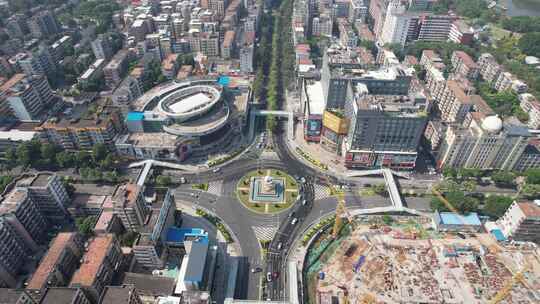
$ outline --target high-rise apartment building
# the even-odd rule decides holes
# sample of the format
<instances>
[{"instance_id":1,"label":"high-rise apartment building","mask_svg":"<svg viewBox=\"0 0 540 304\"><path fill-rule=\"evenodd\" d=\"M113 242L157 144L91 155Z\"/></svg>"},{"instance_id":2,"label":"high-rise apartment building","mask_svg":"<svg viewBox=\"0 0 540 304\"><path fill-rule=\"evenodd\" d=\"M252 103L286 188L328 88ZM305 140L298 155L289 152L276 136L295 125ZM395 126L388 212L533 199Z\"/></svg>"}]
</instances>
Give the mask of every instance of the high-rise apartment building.
<instances>
[{"instance_id":1,"label":"high-rise apartment building","mask_svg":"<svg viewBox=\"0 0 540 304\"><path fill-rule=\"evenodd\" d=\"M129 56L129 51L124 50L120 50L120 51L116 53L108 64L103 68L103 72L105 77L106 85L110 88L114 88L118 86L122 80L123 76L127 72Z\"/></svg>"},{"instance_id":2,"label":"high-rise apartment building","mask_svg":"<svg viewBox=\"0 0 540 304\"><path fill-rule=\"evenodd\" d=\"M69 216L67 209L70 199L69 195L60 177L54 174L44 173L40 173L34 177L23 181L17 184L18 187L23 187L28 190L28 192L42 214L51 222L55 222L57 223L67 219Z\"/></svg>"},{"instance_id":3,"label":"high-rise apartment building","mask_svg":"<svg viewBox=\"0 0 540 304\"><path fill-rule=\"evenodd\" d=\"M64 232L58 234L51 243L50 247L26 286L26 289L32 289L44 291L46 288L53 287L66 286L70 281L71 277L78 267L83 253L84 246L82 237L77 232Z\"/></svg>"},{"instance_id":4,"label":"high-rise apartment building","mask_svg":"<svg viewBox=\"0 0 540 304\"><path fill-rule=\"evenodd\" d=\"M501 230L505 237L518 241L522 241L533 242L540 245L540 200L536 200L533 202L519 202L515 201L507 210L504 215L497 220L497 225Z\"/></svg>"},{"instance_id":5,"label":"high-rise apartment building","mask_svg":"<svg viewBox=\"0 0 540 304\"><path fill-rule=\"evenodd\" d=\"M5 26L7 33L11 39L19 38L23 38L27 33L28 35L29 30L26 22L27 18L24 14L15 14L6 20L5 25Z\"/></svg>"},{"instance_id":6,"label":"high-rise apartment building","mask_svg":"<svg viewBox=\"0 0 540 304\"><path fill-rule=\"evenodd\" d=\"M448 80L445 87L440 94L437 94L437 98L435 100L436 105L441 115L442 122L455 123L462 123L466 115L471 109L473 104L470 98L460 86L458 82L454 80Z\"/></svg>"},{"instance_id":7,"label":"high-rise apartment building","mask_svg":"<svg viewBox=\"0 0 540 304\"><path fill-rule=\"evenodd\" d=\"M451 61L453 69L453 73L458 77L471 80L476 80L479 75L479 67L470 56L466 53L462 51L454 51L452 54Z\"/></svg>"},{"instance_id":8,"label":"high-rise apartment building","mask_svg":"<svg viewBox=\"0 0 540 304\"><path fill-rule=\"evenodd\" d=\"M113 211L120 219L123 225L127 230L134 231L138 228L144 225L146 218L148 215L149 211L145 203L142 189L135 184L129 183L119 186L116 190L114 194L111 198L113 206Z\"/></svg>"},{"instance_id":9,"label":"high-rise apartment building","mask_svg":"<svg viewBox=\"0 0 540 304\"><path fill-rule=\"evenodd\" d=\"M41 141L57 145L68 150L90 150L96 143L102 143L108 146L109 148L114 149L114 140L119 133L124 129L123 122L123 117L119 108L114 106L109 105L102 101L98 101L98 110L93 117L81 117L75 120L71 119L50 119L36 129L39 133Z\"/></svg>"},{"instance_id":10,"label":"high-rise apartment building","mask_svg":"<svg viewBox=\"0 0 540 304\"><path fill-rule=\"evenodd\" d=\"M468 127L455 126L449 126L438 157L438 167L490 169L511 170L515 165L525 149L531 136L527 129L518 122L510 121L503 122L498 116L473 115L472 120Z\"/></svg>"},{"instance_id":11,"label":"high-rise apartment building","mask_svg":"<svg viewBox=\"0 0 540 304\"><path fill-rule=\"evenodd\" d=\"M111 58L113 50L110 41L108 37L104 35L99 35L91 44L92 50L96 59L103 59L107 60Z\"/></svg>"},{"instance_id":12,"label":"high-rise apartment building","mask_svg":"<svg viewBox=\"0 0 540 304\"><path fill-rule=\"evenodd\" d=\"M414 168L417 155L417 149L427 121L427 101L425 97L420 95L403 96L389 95L372 95L365 84L360 83L350 89L347 104L345 110L345 115L349 121L349 129L346 141L345 164L348 168L373 168L388 167L400 170L409 170Z\"/></svg>"},{"instance_id":13,"label":"high-rise apartment building","mask_svg":"<svg viewBox=\"0 0 540 304\"><path fill-rule=\"evenodd\" d=\"M9 106L13 114L20 120L26 121L39 119L37 118L46 105L50 104L54 96L46 78L43 76L36 75L28 77L23 74L16 74L0 87L0 101L5 98L5 101Z\"/></svg>"},{"instance_id":14,"label":"high-rise apartment building","mask_svg":"<svg viewBox=\"0 0 540 304\"><path fill-rule=\"evenodd\" d=\"M40 11L33 16L28 20L28 26L32 35L36 38L40 38L54 35L60 32L60 27L57 21L50 11L46 10L44 11Z\"/></svg>"},{"instance_id":15,"label":"high-rise apartment building","mask_svg":"<svg viewBox=\"0 0 540 304\"><path fill-rule=\"evenodd\" d=\"M119 242L113 234L103 234L95 237L90 241L86 252L83 257L80 268L74 274L69 287L80 287L85 289L88 293L90 299L94 303L98 301L100 296L104 290L106 285L110 285L114 276L118 270L122 260L122 253Z\"/></svg>"},{"instance_id":16,"label":"high-rise apartment building","mask_svg":"<svg viewBox=\"0 0 540 304\"><path fill-rule=\"evenodd\" d=\"M0 286L8 286L12 287L16 285L18 272L22 267L25 262L26 258L35 252L39 249L39 244L43 244L45 240L48 225L45 218L40 212L37 206L32 200L26 189L14 189L0 204Z\"/></svg>"},{"instance_id":17,"label":"high-rise apartment building","mask_svg":"<svg viewBox=\"0 0 540 304\"><path fill-rule=\"evenodd\" d=\"M363 70L368 64L364 62L364 59L357 57L351 57L350 53L346 51L329 48L324 56L321 79L325 101L326 108L343 108L345 103L348 85L354 86L359 83L365 84L368 88L370 94L379 95L407 95L409 90L411 80L413 73L413 69L400 66L394 66L373 71L367 71Z\"/></svg>"}]
</instances>

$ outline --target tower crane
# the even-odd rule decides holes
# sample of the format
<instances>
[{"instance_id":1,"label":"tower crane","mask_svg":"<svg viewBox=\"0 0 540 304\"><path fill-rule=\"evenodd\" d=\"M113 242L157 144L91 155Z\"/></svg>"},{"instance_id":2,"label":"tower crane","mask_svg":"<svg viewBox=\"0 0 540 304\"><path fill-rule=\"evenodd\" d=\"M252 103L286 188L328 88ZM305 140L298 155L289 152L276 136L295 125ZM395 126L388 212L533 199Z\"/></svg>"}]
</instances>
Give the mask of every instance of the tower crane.
<instances>
[{"instance_id":1,"label":"tower crane","mask_svg":"<svg viewBox=\"0 0 540 304\"><path fill-rule=\"evenodd\" d=\"M528 270L528 266L524 266L521 270L513 274L512 278L499 290L495 296L491 299L490 304L497 304L504 300L510 293L512 290L515 284L521 283L526 284L524 277L524 273Z\"/></svg>"},{"instance_id":2,"label":"tower crane","mask_svg":"<svg viewBox=\"0 0 540 304\"><path fill-rule=\"evenodd\" d=\"M330 183L327 177L326 183L330 191L331 196L335 196L338 201L336 208L335 222L334 223L332 236L333 236L334 240L338 235L342 225L342 218L344 214L348 221L351 225L354 230L355 226L352 216L346 207L345 196L344 191L336 189L336 187Z\"/></svg>"}]
</instances>

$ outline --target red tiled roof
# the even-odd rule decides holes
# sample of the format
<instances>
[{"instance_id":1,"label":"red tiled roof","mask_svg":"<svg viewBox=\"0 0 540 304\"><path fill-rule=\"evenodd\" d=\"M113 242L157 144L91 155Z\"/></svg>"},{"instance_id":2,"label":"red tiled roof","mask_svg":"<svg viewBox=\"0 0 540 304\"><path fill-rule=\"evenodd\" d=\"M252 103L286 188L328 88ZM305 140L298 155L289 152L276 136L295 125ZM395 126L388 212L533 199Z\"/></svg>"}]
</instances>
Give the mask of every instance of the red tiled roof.
<instances>
[{"instance_id":1,"label":"red tiled roof","mask_svg":"<svg viewBox=\"0 0 540 304\"><path fill-rule=\"evenodd\" d=\"M97 275L113 243L114 238L114 234L106 234L94 238L89 245L87 253L83 256L83 262L80 267L75 273L70 284L72 286L76 285L85 286L92 286Z\"/></svg>"},{"instance_id":2,"label":"red tiled roof","mask_svg":"<svg viewBox=\"0 0 540 304\"><path fill-rule=\"evenodd\" d=\"M462 51L455 51L455 55L458 56L465 65L470 68L474 68L478 66L477 65L471 57L466 53Z\"/></svg>"},{"instance_id":3,"label":"red tiled roof","mask_svg":"<svg viewBox=\"0 0 540 304\"><path fill-rule=\"evenodd\" d=\"M521 202L523 203L518 203L518 205L526 217L531 217L540 218L540 206L536 205L535 203L527 202Z\"/></svg>"},{"instance_id":4,"label":"red tiled roof","mask_svg":"<svg viewBox=\"0 0 540 304\"><path fill-rule=\"evenodd\" d=\"M47 253L40 263L38 268L34 273L26 288L29 289L42 289L45 285L49 274L53 272L60 258L66 247L73 238L76 233L68 232L70 233L59 233L52 243Z\"/></svg>"}]
</instances>

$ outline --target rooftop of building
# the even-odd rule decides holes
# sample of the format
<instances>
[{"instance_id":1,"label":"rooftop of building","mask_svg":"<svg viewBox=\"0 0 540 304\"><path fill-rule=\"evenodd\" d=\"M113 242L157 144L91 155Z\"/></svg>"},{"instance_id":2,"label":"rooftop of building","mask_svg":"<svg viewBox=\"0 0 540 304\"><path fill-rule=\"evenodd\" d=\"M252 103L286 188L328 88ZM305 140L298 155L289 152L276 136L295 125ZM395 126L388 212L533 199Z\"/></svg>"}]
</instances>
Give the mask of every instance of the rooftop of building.
<instances>
[{"instance_id":1,"label":"rooftop of building","mask_svg":"<svg viewBox=\"0 0 540 304\"><path fill-rule=\"evenodd\" d=\"M523 213L527 218L540 220L540 201L538 202L522 202L518 203L519 208L520 208Z\"/></svg>"},{"instance_id":2,"label":"rooftop of building","mask_svg":"<svg viewBox=\"0 0 540 304\"><path fill-rule=\"evenodd\" d=\"M26 198L28 194L26 189L16 188L15 188L10 192L8 193L4 199L0 204L0 214L2 214L12 212L16 210L20 203L22 203Z\"/></svg>"},{"instance_id":3,"label":"rooftop of building","mask_svg":"<svg viewBox=\"0 0 540 304\"><path fill-rule=\"evenodd\" d=\"M222 45L225 48L230 48L232 45L234 41L236 33L235 31L230 30L225 32L224 39Z\"/></svg>"},{"instance_id":4,"label":"rooftop of building","mask_svg":"<svg viewBox=\"0 0 540 304\"><path fill-rule=\"evenodd\" d=\"M26 75L21 73L20 74L16 74L13 76L1 86L0 87L0 92L5 92L11 89L22 81L26 78Z\"/></svg>"},{"instance_id":5,"label":"rooftop of building","mask_svg":"<svg viewBox=\"0 0 540 304\"><path fill-rule=\"evenodd\" d=\"M94 281L110 250L114 242L114 234L106 234L95 237L91 240L87 249L87 251L83 258L83 261L79 269L74 274L70 284L72 286L76 285L85 286L92 286Z\"/></svg>"},{"instance_id":6,"label":"rooftop of building","mask_svg":"<svg viewBox=\"0 0 540 304\"><path fill-rule=\"evenodd\" d=\"M23 131L15 129L10 129L12 130L4 131L0 131L0 140L19 141L29 141L33 139L38 133L34 131Z\"/></svg>"},{"instance_id":7,"label":"rooftop of building","mask_svg":"<svg viewBox=\"0 0 540 304\"><path fill-rule=\"evenodd\" d=\"M167 296L172 294L174 288L175 282L174 278L159 276L154 276L150 274L146 274L125 272L121 284L131 284L135 286L135 287L141 295L158 296Z\"/></svg>"},{"instance_id":8,"label":"rooftop of building","mask_svg":"<svg viewBox=\"0 0 540 304\"><path fill-rule=\"evenodd\" d=\"M413 117L426 116L427 99L423 94L419 93L408 95L377 95L367 94L367 88L361 84L357 88L359 94L356 98L356 105L358 109L369 110L377 110L401 116Z\"/></svg>"},{"instance_id":9,"label":"rooftop of building","mask_svg":"<svg viewBox=\"0 0 540 304\"><path fill-rule=\"evenodd\" d=\"M477 213L473 212L463 215L457 213L451 212L435 212L434 216L439 218L441 223L447 225L469 225L478 226L482 225L478 217Z\"/></svg>"},{"instance_id":10,"label":"rooftop of building","mask_svg":"<svg viewBox=\"0 0 540 304\"><path fill-rule=\"evenodd\" d=\"M457 56L467 67L472 68L476 68L477 66L477 65L474 61L468 54L463 51L457 50L459 51L454 51L453 55Z\"/></svg>"},{"instance_id":11,"label":"rooftop of building","mask_svg":"<svg viewBox=\"0 0 540 304\"><path fill-rule=\"evenodd\" d=\"M125 50L120 50L113 56L110 62L106 65L104 69L117 69L128 56L129 55L129 51Z\"/></svg>"},{"instance_id":12,"label":"rooftop of building","mask_svg":"<svg viewBox=\"0 0 540 304\"><path fill-rule=\"evenodd\" d=\"M123 285L121 286L107 286L103 292L100 300L100 304L124 304L122 303L128 304L132 302L133 293L137 293L134 285Z\"/></svg>"},{"instance_id":13,"label":"rooftop of building","mask_svg":"<svg viewBox=\"0 0 540 304\"><path fill-rule=\"evenodd\" d=\"M309 81L306 86L306 90L309 103L307 104L307 108L309 111L308 115L322 115L325 109L325 104L323 87L321 81Z\"/></svg>"},{"instance_id":14,"label":"rooftop of building","mask_svg":"<svg viewBox=\"0 0 540 304\"><path fill-rule=\"evenodd\" d=\"M96 231L101 231L106 232L112 221L114 216L115 216L113 211L111 211L103 210L100 214L100 215L94 227L95 232Z\"/></svg>"},{"instance_id":15,"label":"rooftop of building","mask_svg":"<svg viewBox=\"0 0 540 304\"><path fill-rule=\"evenodd\" d=\"M126 183L119 186L116 190L112 197L113 202L116 204L121 204L124 206L132 205L136 203L136 201L141 193L140 194L141 188L137 184L133 183Z\"/></svg>"},{"instance_id":16,"label":"rooftop of building","mask_svg":"<svg viewBox=\"0 0 540 304\"><path fill-rule=\"evenodd\" d=\"M447 82L447 86L448 88L461 103L471 103L471 100L469 95L467 95L458 82L454 80L448 80Z\"/></svg>"},{"instance_id":17,"label":"rooftop of building","mask_svg":"<svg viewBox=\"0 0 540 304\"><path fill-rule=\"evenodd\" d=\"M140 147L175 147L178 140L178 136L166 133L167 132L162 132L157 136L153 133L145 133L139 132L141 133L131 133L126 136L125 140L135 146Z\"/></svg>"},{"instance_id":18,"label":"rooftop of building","mask_svg":"<svg viewBox=\"0 0 540 304\"><path fill-rule=\"evenodd\" d=\"M163 61L161 67L165 70L173 70L174 66L175 67L177 60L177 59L179 56L179 54L169 54Z\"/></svg>"},{"instance_id":19,"label":"rooftop of building","mask_svg":"<svg viewBox=\"0 0 540 304\"><path fill-rule=\"evenodd\" d=\"M18 300L27 292L23 289L18 289L2 288L0 291L0 303L5 304L19 303Z\"/></svg>"},{"instance_id":20,"label":"rooftop of building","mask_svg":"<svg viewBox=\"0 0 540 304\"><path fill-rule=\"evenodd\" d=\"M37 130L44 129L99 129L107 127L112 113L116 113L120 108L108 103L105 99L101 99L90 105L80 105L77 110L69 114L62 113L44 122L40 127L36 128Z\"/></svg>"},{"instance_id":21,"label":"rooftop of building","mask_svg":"<svg viewBox=\"0 0 540 304\"><path fill-rule=\"evenodd\" d=\"M45 187L48 185L50 178L54 176L54 174L48 173L40 173L35 176L35 177L31 182L29 185L31 187Z\"/></svg>"},{"instance_id":22,"label":"rooftop of building","mask_svg":"<svg viewBox=\"0 0 540 304\"><path fill-rule=\"evenodd\" d=\"M72 304L74 301L77 294L80 290L79 288L63 287L55 287L51 288L48 288L41 299L40 304Z\"/></svg>"},{"instance_id":23,"label":"rooftop of building","mask_svg":"<svg viewBox=\"0 0 540 304\"><path fill-rule=\"evenodd\" d=\"M26 287L28 289L36 289L40 290L46 286L48 277L52 273L53 273L61 257L66 248L72 241L76 237L76 233L70 232L64 232L57 235L52 242L46 254L41 261L37 269L32 276Z\"/></svg>"}]
</instances>

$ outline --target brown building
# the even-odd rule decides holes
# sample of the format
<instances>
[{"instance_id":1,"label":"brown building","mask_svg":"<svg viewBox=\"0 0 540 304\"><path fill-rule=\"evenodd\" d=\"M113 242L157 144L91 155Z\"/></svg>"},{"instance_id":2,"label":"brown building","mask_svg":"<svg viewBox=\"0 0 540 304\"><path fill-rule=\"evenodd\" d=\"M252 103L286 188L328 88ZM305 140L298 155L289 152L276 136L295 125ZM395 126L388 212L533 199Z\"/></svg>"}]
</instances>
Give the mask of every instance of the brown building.
<instances>
[{"instance_id":1,"label":"brown building","mask_svg":"<svg viewBox=\"0 0 540 304\"><path fill-rule=\"evenodd\" d=\"M123 130L123 118L119 108L108 104L107 101L98 101L98 105L93 113L89 110L78 117L68 117L54 118L50 119L35 130L40 132L40 138L42 142L46 142L60 146L65 149L70 150L90 150L95 144L100 143L107 145L110 149L114 149L114 137Z\"/></svg>"},{"instance_id":2,"label":"brown building","mask_svg":"<svg viewBox=\"0 0 540 304\"><path fill-rule=\"evenodd\" d=\"M80 267L74 275L70 284L71 287L82 287L87 290L91 299L95 302L99 299L105 287L110 284L122 260L122 254L119 242L113 234L106 234L95 237L91 240L87 248Z\"/></svg>"},{"instance_id":3,"label":"brown building","mask_svg":"<svg viewBox=\"0 0 540 304\"><path fill-rule=\"evenodd\" d=\"M460 77L465 78L471 80L476 80L479 75L479 67L470 56L466 53L462 51L454 51L451 58L452 65L454 70L454 74Z\"/></svg>"},{"instance_id":4,"label":"brown building","mask_svg":"<svg viewBox=\"0 0 540 304\"><path fill-rule=\"evenodd\" d=\"M65 303L74 304L91 304L93 303L87 294L82 288L60 287L53 287L45 290L44 294L39 303L40 304L61 304Z\"/></svg>"},{"instance_id":5,"label":"brown building","mask_svg":"<svg viewBox=\"0 0 540 304\"><path fill-rule=\"evenodd\" d=\"M66 286L79 265L79 261L83 253L83 241L78 233L71 233L61 233L53 240L51 245L45 256L41 261L37 269L32 276L26 288L31 289L43 290L48 287Z\"/></svg>"},{"instance_id":6,"label":"brown building","mask_svg":"<svg viewBox=\"0 0 540 304\"><path fill-rule=\"evenodd\" d=\"M134 231L138 228L144 225L149 212L149 211L145 204L142 188L137 185L132 183L128 183L118 187L112 197L110 198L112 202L114 214L119 217L123 225L127 230Z\"/></svg>"},{"instance_id":7,"label":"brown building","mask_svg":"<svg viewBox=\"0 0 540 304\"><path fill-rule=\"evenodd\" d=\"M133 285L124 285L122 286L107 286L105 289L99 302L99 304L141 304L143 303L137 291Z\"/></svg>"},{"instance_id":8,"label":"brown building","mask_svg":"<svg viewBox=\"0 0 540 304\"><path fill-rule=\"evenodd\" d=\"M462 123L464 120L466 115L470 110L472 106L472 103L469 97L465 92L459 85L456 81L452 80L447 80L445 88L436 101L437 106L440 112L442 121L445 122L453 122Z\"/></svg>"}]
</instances>

